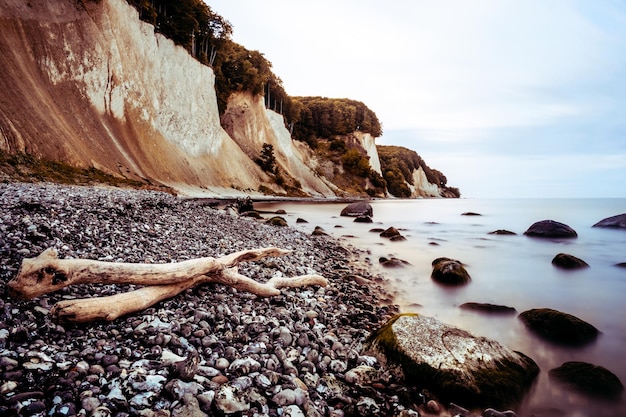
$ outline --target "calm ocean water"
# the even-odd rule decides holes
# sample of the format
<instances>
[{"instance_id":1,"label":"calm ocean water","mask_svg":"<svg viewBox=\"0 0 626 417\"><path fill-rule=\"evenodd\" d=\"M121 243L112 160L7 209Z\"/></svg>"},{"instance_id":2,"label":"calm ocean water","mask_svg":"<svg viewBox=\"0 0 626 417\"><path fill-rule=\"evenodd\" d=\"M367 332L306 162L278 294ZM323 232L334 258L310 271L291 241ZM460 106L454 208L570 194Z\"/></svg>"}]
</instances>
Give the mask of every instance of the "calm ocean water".
<instances>
[{"instance_id":1,"label":"calm ocean water","mask_svg":"<svg viewBox=\"0 0 626 417\"><path fill-rule=\"evenodd\" d=\"M547 371L567 361L583 361L606 367L626 383L626 269L614 265L626 261L626 230L591 228L593 224L605 218L626 212L626 199L426 199L372 201L374 224L354 223L352 218L340 217L339 213L346 204L330 203L256 203L254 208L265 211L286 210L288 223L309 233L317 226L322 226L326 232L356 247L370 250L372 262L376 270L387 277L402 311L414 311L463 328L477 335L489 337L532 357L542 369L537 384L517 414L521 416L541 415L578 416L626 416L626 400L613 405L573 394L548 379ZM548 307L572 314L589 322L601 330L602 334L594 344L581 348L564 348L543 341L527 331L515 315L488 315L462 310L457 306L469 301L499 304L514 307L520 312L533 308ZM466 264L473 281L469 285L455 289L441 287L430 280L431 260L443 256L454 258ZM569 225L578 232L578 239L549 240L525 237L522 233L534 222L547 219L555 220ZM586 260L591 268L575 271L561 271L551 264L552 258L561 251ZM408 240L401 242L391 242L368 231L374 227L384 227L395 226ZM377 262L380 256L395 256L412 264L404 269L380 269ZM514 232L515 236L491 235L487 233L502 228ZM546 414L553 408L564 410L565 414ZM295 224L298 217L306 219L309 223ZM481 216L462 216L466 212L477 212Z\"/></svg>"}]
</instances>

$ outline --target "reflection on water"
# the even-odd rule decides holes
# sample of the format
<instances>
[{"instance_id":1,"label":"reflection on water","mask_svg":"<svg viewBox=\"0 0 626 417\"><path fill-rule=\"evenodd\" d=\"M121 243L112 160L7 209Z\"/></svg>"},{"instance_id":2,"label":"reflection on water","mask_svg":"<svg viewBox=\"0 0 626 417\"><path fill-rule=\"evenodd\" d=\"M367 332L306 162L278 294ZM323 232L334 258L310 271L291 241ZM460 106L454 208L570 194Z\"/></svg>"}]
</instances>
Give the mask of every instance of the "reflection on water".
<instances>
[{"instance_id":1,"label":"reflection on water","mask_svg":"<svg viewBox=\"0 0 626 417\"><path fill-rule=\"evenodd\" d=\"M309 233L317 226L322 226L326 232L350 244L370 251L373 266L390 280L391 289L403 311L415 311L496 340L533 358L542 370L534 390L518 415L543 415L539 410L555 408L563 410L565 416L626 416L625 400L617 404L607 404L576 395L548 380L547 371L567 361L583 361L606 367L626 383L626 363L623 352L626 342L625 304L626 286L626 269L614 266L619 262L626 262L626 231L591 228L593 224L604 218L626 212L626 199L462 200L427 200L373 201L374 224L354 223L352 218L338 217L345 204L256 203L254 208L267 211L286 210L289 224ZM464 302L479 302L512 306L519 312L532 308L549 307L578 316L601 330L602 336L592 345L574 349L556 346L542 341L528 332L515 315L487 315L458 308ZM473 281L469 285L459 288L447 288L436 285L430 278L431 260L442 256L458 259L466 264ZM579 238L549 240L525 237L523 233L533 222L550 219L566 223L578 232ZM585 260L591 267L583 270L563 271L551 266L551 259L559 252L569 253ZM408 240L401 242L391 242L368 231L373 228L384 228L395 226ZM403 269L384 269L377 267L380 256L393 256L407 261L412 265ZM517 235L492 235L488 233L500 229L512 231ZM477 212L482 216L461 216L465 212ZM295 223L297 217L305 218L309 223Z\"/></svg>"}]
</instances>

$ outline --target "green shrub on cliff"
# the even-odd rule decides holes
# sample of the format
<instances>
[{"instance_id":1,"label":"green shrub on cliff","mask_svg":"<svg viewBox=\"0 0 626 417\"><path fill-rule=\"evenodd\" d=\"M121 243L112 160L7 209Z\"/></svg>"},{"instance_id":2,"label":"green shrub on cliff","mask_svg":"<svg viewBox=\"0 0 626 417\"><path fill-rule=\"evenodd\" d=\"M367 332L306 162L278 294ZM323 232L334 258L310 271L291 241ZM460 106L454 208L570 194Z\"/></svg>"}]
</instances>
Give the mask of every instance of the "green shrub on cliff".
<instances>
[{"instance_id":1,"label":"green shrub on cliff","mask_svg":"<svg viewBox=\"0 0 626 417\"><path fill-rule=\"evenodd\" d=\"M460 192L456 187L447 187L447 179L444 174L437 170L429 167L424 161L415 151L399 146L377 146L377 150L379 155L383 176L387 184L388 190L391 194L397 197L409 197L411 193L407 183L413 185L413 171L417 170L421 167L425 174L428 182L436 185L450 196L460 197Z\"/></svg>"}]
</instances>

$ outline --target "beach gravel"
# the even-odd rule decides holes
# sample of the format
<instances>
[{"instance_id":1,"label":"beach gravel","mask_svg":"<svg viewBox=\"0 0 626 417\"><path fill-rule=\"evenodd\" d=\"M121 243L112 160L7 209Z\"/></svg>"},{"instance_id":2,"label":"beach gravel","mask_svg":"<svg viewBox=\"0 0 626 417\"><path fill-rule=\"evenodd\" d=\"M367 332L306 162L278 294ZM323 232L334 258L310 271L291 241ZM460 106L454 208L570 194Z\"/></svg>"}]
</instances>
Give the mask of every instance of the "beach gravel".
<instances>
[{"instance_id":1,"label":"beach gravel","mask_svg":"<svg viewBox=\"0 0 626 417\"><path fill-rule=\"evenodd\" d=\"M368 335L398 311L394 305L380 302L385 293L362 262L363 254L346 248L328 236L310 236L289 227L277 227L252 218L160 192L85 186L11 183L0 185L0 415L49 416L165 416L214 415L297 416L356 415L363 412L397 415L408 409L417 394L390 381L373 358L361 356L362 343ZM293 250L290 255L241 264L238 272L262 282L276 275L291 276L315 273L330 279L330 286L283 289L279 296L264 299L217 283L193 288L143 311L108 322L62 324L51 321L48 312L60 300L117 294L132 288L119 285L76 285L26 302L9 296L6 283L17 274L23 258L36 256L48 247L56 248L60 258L76 258L118 262L168 263L209 256L218 257L240 250L272 246Z\"/></svg>"}]
</instances>

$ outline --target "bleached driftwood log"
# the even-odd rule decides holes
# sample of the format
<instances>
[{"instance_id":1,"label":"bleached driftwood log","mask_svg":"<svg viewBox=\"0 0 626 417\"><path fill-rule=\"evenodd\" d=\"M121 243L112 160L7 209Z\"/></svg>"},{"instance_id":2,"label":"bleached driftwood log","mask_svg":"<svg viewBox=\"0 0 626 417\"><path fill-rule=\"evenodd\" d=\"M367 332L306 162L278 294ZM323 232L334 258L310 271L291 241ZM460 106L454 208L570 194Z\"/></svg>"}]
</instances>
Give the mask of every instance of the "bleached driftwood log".
<instances>
[{"instance_id":1,"label":"bleached driftwood log","mask_svg":"<svg viewBox=\"0 0 626 417\"><path fill-rule=\"evenodd\" d=\"M264 283L258 282L237 272L237 265L242 262L254 261L269 256L281 256L291 252L287 250L272 247L267 248L239 251L220 258L206 257L175 263L164 264L118 263L79 259L59 259L55 249L47 249L35 258L25 258L17 276L8 283L10 293L18 298L30 299L76 284L124 284L147 285L139 289L111 296L61 301L54 305L50 313L54 319L61 321L84 322L96 320L104 320L111 321L123 315L142 310L160 301L174 296L187 289L197 285L209 283L220 283L264 297L280 295L280 288L313 285L327 286L327 280L320 275L307 275L290 278L275 277Z\"/></svg>"}]
</instances>

